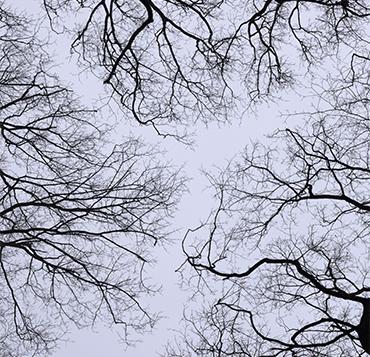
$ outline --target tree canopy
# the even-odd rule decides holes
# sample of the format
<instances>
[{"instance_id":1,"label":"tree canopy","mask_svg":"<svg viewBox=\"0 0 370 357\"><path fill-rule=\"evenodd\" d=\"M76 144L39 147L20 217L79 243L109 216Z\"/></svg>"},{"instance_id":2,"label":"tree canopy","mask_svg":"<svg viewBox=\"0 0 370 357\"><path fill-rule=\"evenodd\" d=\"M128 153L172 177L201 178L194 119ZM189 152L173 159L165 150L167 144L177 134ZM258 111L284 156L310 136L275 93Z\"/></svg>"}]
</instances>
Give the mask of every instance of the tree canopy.
<instances>
[{"instance_id":1,"label":"tree canopy","mask_svg":"<svg viewBox=\"0 0 370 357\"><path fill-rule=\"evenodd\" d=\"M91 325L100 319L145 332L157 319L141 303L141 297L157 290L145 282L145 265L154 261L153 245L168 240L175 207L185 189L185 178L173 164L165 161L160 149L132 136L112 143L113 126L98 108L81 105L77 94L55 75L48 36L63 36L70 39L72 55L80 70L96 76L104 85L109 104L113 101L123 120L151 126L158 135L173 137L186 144L197 123L236 121L262 103L278 102L294 94L311 102L311 109L289 114L284 125L262 141L254 141L222 170L205 173L215 191L216 205L206 222L188 231L181 243L186 262L179 268L183 281L203 303L202 309L184 313L184 327L177 342L168 345L165 356L356 356L370 353L370 302L368 225L369 197L369 27L370 8L365 1L297 0L208 1L164 0L42 0L43 15L35 21L0 2L0 130L0 202L1 232L0 245L1 313L0 348L8 356L48 354L72 323L79 327Z\"/></svg>"},{"instance_id":2,"label":"tree canopy","mask_svg":"<svg viewBox=\"0 0 370 357\"><path fill-rule=\"evenodd\" d=\"M257 101L279 99L282 89L296 87L309 76L314 78L321 69L323 64L336 65L341 58L350 55L367 56L369 9L365 1L280 0L224 1L165 1L138 0L131 2L113 0L101 1L43 0L44 7L55 31L70 31L74 39L72 48L79 55L80 65L97 74L108 86L108 90L119 103L128 117L133 117L141 123L152 125L163 134L170 133L180 138L183 132L181 128L197 121L225 121L233 118L233 110L241 105L249 106ZM67 17L78 13L77 19L69 25Z\"/></svg>"},{"instance_id":3,"label":"tree canopy","mask_svg":"<svg viewBox=\"0 0 370 357\"><path fill-rule=\"evenodd\" d=\"M148 145L133 137L127 137L123 143L109 143L108 135L112 130L100 119L98 110L83 107L74 93L53 74L51 60L47 54L45 43L37 37L35 22L8 9L1 2L0 25L1 36L0 83L0 126L1 130L0 177L0 309L2 318L0 324L0 348L2 356L48 355L57 342L68 330L71 322L79 327L92 325L101 320L144 331L156 322L156 315L141 305L141 295L154 293L157 289L146 282L145 265L153 261L152 248L156 243L168 240L170 218L183 189L184 180L177 170L160 158L159 149Z\"/></svg>"},{"instance_id":4,"label":"tree canopy","mask_svg":"<svg viewBox=\"0 0 370 357\"><path fill-rule=\"evenodd\" d=\"M195 296L205 300L203 310L185 315L187 329L181 347L169 346L166 356L356 356L370 354L369 305L370 301L369 230L369 215L370 207L368 183L370 178L369 145L370 141L369 108L368 59L361 59L361 65L349 69L352 75L337 76L335 83L326 83L327 90L322 95L321 102L312 111L298 114L301 123L277 131L263 142L255 142L245 149L240 158L232 161L220 173L207 173L219 204L213 211L208 223L188 232L182 243L187 263L192 267L193 275L184 267L183 274L193 287Z\"/></svg>"}]
</instances>

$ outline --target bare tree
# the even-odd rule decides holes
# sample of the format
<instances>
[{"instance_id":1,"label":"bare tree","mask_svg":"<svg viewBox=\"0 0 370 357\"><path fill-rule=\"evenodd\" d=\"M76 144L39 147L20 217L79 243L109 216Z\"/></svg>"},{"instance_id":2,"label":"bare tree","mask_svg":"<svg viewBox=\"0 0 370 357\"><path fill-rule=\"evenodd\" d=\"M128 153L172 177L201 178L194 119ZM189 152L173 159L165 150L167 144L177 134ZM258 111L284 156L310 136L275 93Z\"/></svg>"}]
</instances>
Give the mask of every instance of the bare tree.
<instances>
[{"instance_id":1,"label":"bare tree","mask_svg":"<svg viewBox=\"0 0 370 357\"><path fill-rule=\"evenodd\" d=\"M268 147L256 143L246 151L241 163L232 163L218 178L208 177L217 191L219 205L213 214L204 239L196 229L196 239L190 243L191 230L184 240L184 251L197 279L197 292L206 300L204 312L185 318L196 336L194 340L185 333L185 350L177 352L169 347L169 354L272 356L286 355L297 356L354 356L368 351L368 294L367 231L369 154L368 115L368 27L369 7L364 1L264 0L230 2L218 1L160 1L143 0L128 2L115 0L99 1L43 0L43 5L54 31L71 31L74 37L72 48L79 57L79 64L98 75L107 85L110 95L119 102L127 117L133 116L139 123L152 125L160 133L185 138L181 125L200 120L226 120L240 102L247 105L259 100L278 98L282 89L300 85L304 75L320 84L322 67L329 65L334 74L328 87L318 93L322 103L312 114L306 113L306 125L279 131L273 136L279 144ZM143 258L142 254L125 245L126 253ZM77 14L76 23L70 26L67 19L71 13ZM207 288L217 297L215 301L207 301ZM116 217L122 217L122 209Z\"/></svg>"},{"instance_id":2,"label":"bare tree","mask_svg":"<svg viewBox=\"0 0 370 357\"><path fill-rule=\"evenodd\" d=\"M67 331L71 323L79 327L95 325L96 320L123 325L122 338L126 338L131 328L144 332L155 323L157 316L141 305L140 297L156 292L156 287L146 283L146 264L154 262L151 252L154 245L168 240L170 219L184 186L184 180L177 170L160 160L158 148L142 144L139 140L129 137L121 144L110 144L108 140L109 127L99 124L99 112L82 107L72 91L62 85L58 78L52 74L52 64L44 49L44 43L38 39L34 23L24 15L17 15L0 2L0 130L0 313L0 351L2 356L50 355L51 350Z\"/></svg>"},{"instance_id":3,"label":"bare tree","mask_svg":"<svg viewBox=\"0 0 370 357\"><path fill-rule=\"evenodd\" d=\"M129 2L113 0L101 1L44 0L43 3L53 28L57 31L69 29L74 37L72 47L79 56L80 64L93 71L109 86L110 91L130 118L134 116L138 122L153 125L164 134L168 132L181 136L180 124L188 124L199 119L224 121L232 117L233 109L240 102L247 104L266 98L279 98L283 89L299 83L310 74L314 77L325 63L328 67L341 61L348 62L346 55L351 52L368 57L368 26L370 11L366 1L308 0L261 0L229 2L225 1L171 1L138 0ZM72 26L67 20L70 14L79 14Z\"/></svg>"},{"instance_id":4,"label":"bare tree","mask_svg":"<svg viewBox=\"0 0 370 357\"><path fill-rule=\"evenodd\" d=\"M306 120L304 125L278 131L269 138L274 141L269 147L256 142L245 150L240 161L233 162L217 176L208 174L211 184L215 188L218 205L211 215L209 223L187 233L183 243L187 264L183 268L184 279L188 277L187 266L193 271L191 283L195 290L194 299L204 299L204 310L184 315L187 327L178 346L168 347L167 356L356 356L370 354L370 312L369 217L370 141L368 59L361 59L339 80L329 84L318 106L309 113L303 113Z\"/></svg>"}]
</instances>

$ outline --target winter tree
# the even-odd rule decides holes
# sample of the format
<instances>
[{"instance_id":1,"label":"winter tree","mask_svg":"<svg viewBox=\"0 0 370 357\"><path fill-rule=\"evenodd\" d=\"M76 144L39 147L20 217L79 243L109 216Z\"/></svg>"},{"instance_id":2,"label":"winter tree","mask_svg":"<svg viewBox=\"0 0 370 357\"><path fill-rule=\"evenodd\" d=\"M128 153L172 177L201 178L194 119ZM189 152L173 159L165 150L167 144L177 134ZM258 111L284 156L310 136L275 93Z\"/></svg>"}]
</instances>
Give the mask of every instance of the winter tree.
<instances>
[{"instance_id":1,"label":"winter tree","mask_svg":"<svg viewBox=\"0 0 370 357\"><path fill-rule=\"evenodd\" d=\"M312 111L298 114L301 124L278 130L263 142L255 142L248 146L239 159L232 162L217 174L206 173L215 192L218 204L212 212L208 223L188 232L183 243L187 263L182 270L183 276L194 289L194 296L204 302L203 310L187 312L184 319L187 327L180 344L168 346L167 356L356 356L370 354L370 314L369 217L370 207L368 182L370 178L369 59L363 59L340 79L326 84L328 89Z\"/></svg>"},{"instance_id":2,"label":"winter tree","mask_svg":"<svg viewBox=\"0 0 370 357\"><path fill-rule=\"evenodd\" d=\"M0 309L2 318L0 324L0 348L2 356L47 355L73 324L79 327L90 326L99 320L111 324L122 324L122 338L129 329L144 331L153 326L157 316L141 304L140 297L156 292L156 287L146 283L146 265L153 262L153 246L166 242L170 231L169 222L185 182L177 170L160 158L159 149L142 143L133 137L127 137L123 143L109 143L110 129L99 116L96 110L83 107L74 93L53 74L53 65L46 51L46 44L38 37L37 24L23 15L18 14L0 3L1 54L0 63L0 146Z\"/></svg>"},{"instance_id":3,"label":"winter tree","mask_svg":"<svg viewBox=\"0 0 370 357\"><path fill-rule=\"evenodd\" d=\"M94 74L104 85L110 105L114 100L124 119L151 126L160 136L170 135L187 144L196 123L237 121L243 112L296 93L312 101L313 109L288 118L286 126L274 132L268 142L255 142L218 174L207 173L219 201L206 223L186 234L183 243L186 264L182 266L183 282L194 287L194 295L204 298L204 309L186 315L184 337L167 348L169 356L356 356L369 351L369 279L367 231L369 154L368 102L369 74L369 6L365 1L306 0L196 1L42 0L41 4L51 32L71 39L71 48L81 71ZM167 238L168 222L184 182L177 172L158 160L154 149L131 137L121 146L107 143L108 128L101 125L98 112L81 106L72 92L53 74L51 62L34 24L25 16L17 15L2 4L1 112L3 152L1 159L3 242L1 248L2 307L4 318L2 344L18 356L30 343L35 352L46 351L58 337L46 322L68 327L69 320L82 327L102 317L141 330L156 320L140 304L139 295L153 291L142 280L143 265L150 260L150 245ZM35 316L35 306L43 306L45 313Z\"/></svg>"}]
</instances>

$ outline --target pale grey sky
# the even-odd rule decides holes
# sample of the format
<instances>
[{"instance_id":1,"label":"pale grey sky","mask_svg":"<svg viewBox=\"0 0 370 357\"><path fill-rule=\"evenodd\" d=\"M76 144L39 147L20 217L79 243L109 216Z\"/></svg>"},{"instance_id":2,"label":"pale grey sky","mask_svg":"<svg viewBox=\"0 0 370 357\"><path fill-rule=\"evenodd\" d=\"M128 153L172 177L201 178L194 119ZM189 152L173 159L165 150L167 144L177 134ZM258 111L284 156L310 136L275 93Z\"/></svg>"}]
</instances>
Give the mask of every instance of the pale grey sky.
<instances>
[{"instance_id":1,"label":"pale grey sky","mask_svg":"<svg viewBox=\"0 0 370 357\"><path fill-rule=\"evenodd\" d=\"M119 327L110 329L106 327L98 325L94 333L90 329L80 330L72 328L70 336L65 336L75 341L66 345L61 344L59 349L51 357L89 357L156 356L156 351L161 352L164 344L169 340L173 340L174 334L171 329L181 328L180 321L183 310L188 298L186 291L182 290L178 287L179 277L174 271L182 262L184 258L181 251L181 240L187 229L196 227L200 221L206 219L213 205L212 190L205 190L208 181L199 173L199 168L211 169L213 165L222 167L226 165L227 161L243 149L250 139L262 138L264 134L270 133L283 122L279 116L279 111L283 111L288 107L292 108L292 101L261 107L258 118L253 115L245 115L243 121L239 126L237 117L232 126L212 124L206 130L203 124L199 124L195 131L197 135L194 151L171 139L163 140L155 136L151 128L133 128L121 123L117 132L117 141L121 137L120 132L133 131L152 141L157 140L162 141L161 145L168 151L168 155L178 166L187 161L185 169L188 176L193 179L189 185L190 193L184 196L174 221L174 227L181 228L175 236L176 243L167 247L167 252L160 248L154 251L158 259L158 263L148 275L152 275L153 282L163 285L163 293L147 301L153 311L161 311L168 317L160 321L154 330L152 335L141 335L142 342L137 344L135 348L127 348L118 342ZM99 93L100 89L94 78L81 76L76 88L87 102ZM70 81L77 80L75 64L64 61L62 69L57 71L63 80ZM60 59L68 55L68 41L59 39L58 45L53 48ZM37 1L23 0L19 2L19 8L23 7L26 11L37 12L38 6ZM299 98L294 105L299 106Z\"/></svg>"}]
</instances>

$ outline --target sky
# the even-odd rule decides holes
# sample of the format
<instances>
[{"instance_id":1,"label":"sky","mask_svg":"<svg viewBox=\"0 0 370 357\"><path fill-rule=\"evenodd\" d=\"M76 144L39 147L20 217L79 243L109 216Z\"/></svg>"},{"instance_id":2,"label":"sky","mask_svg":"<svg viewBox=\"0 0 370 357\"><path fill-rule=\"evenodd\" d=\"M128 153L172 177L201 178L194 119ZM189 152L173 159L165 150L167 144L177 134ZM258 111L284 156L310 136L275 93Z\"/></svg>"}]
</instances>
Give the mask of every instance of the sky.
<instances>
[{"instance_id":1,"label":"sky","mask_svg":"<svg viewBox=\"0 0 370 357\"><path fill-rule=\"evenodd\" d=\"M186 291L179 287L180 277L175 271L185 259L181 251L181 239L186 232L186 228L195 228L201 221L206 219L213 205L212 190L206 189L207 181L199 172L199 168L212 169L213 164L222 167L236 154L243 149L250 139L260 138L265 130L269 130L276 125L279 120L277 116L278 108L272 108L265 111L265 120L259 121L255 118L248 118L240 125L218 127L213 125L207 130L200 128L197 132L197 146L193 151L177 143L171 143L171 154L179 162L187 162L186 169L187 174L193 179L189 186L190 193L184 196L182 200L174 222L174 227L181 227L176 237L176 243L167 248L167 252L163 250L154 252L158 258L158 263L153 269L152 278L163 286L163 292L150 300L149 304L152 310L163 312L168 318L161 320L152 335L142 336L143 341L132 348L124 350L124 346L117 343L115 332L103 327L98 328L98 333L94 333L88 330L74 331L71 336L75 341L53 354L53 357L61 357L65 356L74 357L82 356L97 357L108 356L112 357L125 356L156 356L155 351L160 352L164 344L169 340L173 340L174 332L170 330L179 328L180 319L189 297Z\"/></svg>"},{"instance_id":2,"label":"sky","mask_svg":"<svg viewBox=\"0 0 370 357\"><path fill-rule=\"evenodd\" d=\"M115 329L111 330L103 326L99 326L95 333L90 330L73 330L69 337L75 341L63 346L51 356L56 357L78 357L82 356L97 357L108 356L113 357L134 356L157 356L157 352L164 352L163 347L168 341L173 341L176 334L171 330L181 328L181 320L184 307L187 307L189 296L187 292L179 287L180 275L174 271L184 262L184 256L181 251L181 241L188 228L194 228L206 219L214 205L213 191L207 188L208 181L200 172L201 167L210 171L214 166L223 167L252 140L261 139L266 133L270 133L282 123L279 113L283 108L277 104L268 108L263 108L259 114L259 118L253 116L246 118L239 124L220 126L213 124L206 129L200 125L197 131L197 145L193 150L170 139L165 146L173 160L177 163L186 163L185 170L187 174L192 180L189 184L189 194L184 194L174 221L174 227L179 228L179 232L174 235L175 243L171 246L166 247L167 251L160 249L153 252L158 258L158 262L149 275L153 277L153 280L163 287L162 293L149 300L148 304L153 311L162 311L166 317L159 322L151 335L141 336L142 342L136 344L135 348L127 348L123 345L118 343Z\"/></svg>"},{"instance_id":3,"label":"sky","mask_svg":"<svg viewBox=\"0 0 370 357\"><path fill-rule=\"evenodd\" d=\"M192 180L189 184L189 193L184 195L173 223L174 227L180 230L172 237L176 240L172 246L167 246L167 251L159 247L154 253L158 259L158 264L148 273L158 285L163 285L163 292L147 301L152 311L162 311L167 318L162 319L157 325L152 334L141 336L142 342L137 344L134 348L128 348L118 342L117 329L99 325L92 329L79 330L72 328L70 335L66 337L75 342L66 344L62 343L52 357L76 357L87 356L91 357L156 356L156 352L163 352L163 345L169 340L173 340L175 333L171 330L181 328L180 320L189 297L186 290L179 288L180 276L174 271L180 266L184 259L181 249L181 240L188 228L195 228L200 222L205 220L214 204L212 196L212 190L206 189L207 181L198 171L202 168L209 170L214 166L223 167L234 156L243 149L250 140L261 139L264 134L269 134L275 129L284 125L278 114L295 105L299 106L299 100L294 103L292 99L285 102L261 106L258 115L245 115L241 123L236 119L232 125L224 125L210 124L207 129L200 123L196 128L196 145L192 149L169 138L163 140L156 137L151 128L135 128L122 123L117 130L117 141L121 137L120 133L129 130L151 140L162 140L161 145L168 151L168 155L178 166L186 162L185 171ZM65 62L58 70L62 79L66 81L73 81L79 94L83 96L87 103L101 91L101 85L92 77L78 77L76 68L73 63ZM56 57L62 60L68 53L68 41L59 38L57 48ZM23 0L18 3L28 11L35 12L39 11L37 1Z\"/></svg>"}]
</instances>

